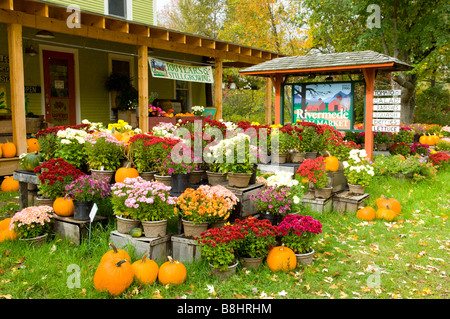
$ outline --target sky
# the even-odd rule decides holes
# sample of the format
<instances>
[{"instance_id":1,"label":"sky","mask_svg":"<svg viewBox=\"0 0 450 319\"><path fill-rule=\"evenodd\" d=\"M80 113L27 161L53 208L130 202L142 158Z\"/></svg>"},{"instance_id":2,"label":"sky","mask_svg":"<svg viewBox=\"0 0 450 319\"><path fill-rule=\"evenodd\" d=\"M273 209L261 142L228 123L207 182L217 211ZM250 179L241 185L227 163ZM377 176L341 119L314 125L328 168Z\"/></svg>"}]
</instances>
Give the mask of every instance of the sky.
<instances>
[{"instance_id":1,"label":"sky","mask_svg":"<svg viewBox=\"0 0 450 319\"><path fill-rule=\"evenodd\" d=\"M159 12L162 8L163 10L164 5L169 4L170 2L170 0L153 0L156 1L157 11Z\"/></svg>"}]
</instances>

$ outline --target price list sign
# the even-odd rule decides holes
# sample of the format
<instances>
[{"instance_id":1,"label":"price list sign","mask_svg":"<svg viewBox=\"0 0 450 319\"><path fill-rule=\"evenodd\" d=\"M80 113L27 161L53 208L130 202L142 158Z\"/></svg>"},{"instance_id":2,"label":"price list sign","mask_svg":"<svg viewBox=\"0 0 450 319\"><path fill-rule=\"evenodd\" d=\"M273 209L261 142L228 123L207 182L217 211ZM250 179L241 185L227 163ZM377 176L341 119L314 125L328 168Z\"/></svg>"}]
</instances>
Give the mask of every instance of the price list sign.
<instances>
[{"instance_id":1,"label":"price list sign","mask_svg":"<svg viewBox=\"0 0 450 319\"><path fill-rule=\"evenodd\" d=\"M373 109L373 113L372 132L399 132L400 125L401 97L400 99L401 90L374 90Z\"/></svg>"}]
</instances>

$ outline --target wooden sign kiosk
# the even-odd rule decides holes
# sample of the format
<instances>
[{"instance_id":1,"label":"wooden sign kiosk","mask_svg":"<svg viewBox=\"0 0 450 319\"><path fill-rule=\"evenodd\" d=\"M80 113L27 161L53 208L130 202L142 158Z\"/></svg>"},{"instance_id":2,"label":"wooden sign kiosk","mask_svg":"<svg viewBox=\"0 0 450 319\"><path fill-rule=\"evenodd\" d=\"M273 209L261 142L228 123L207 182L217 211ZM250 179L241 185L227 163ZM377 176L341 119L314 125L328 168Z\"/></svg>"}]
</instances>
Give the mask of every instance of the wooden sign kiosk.
<instances>
[{"instance_id":1,"label":"wooden sign kiosk","mask_svg":"<svg viewBox=\"0 0 450 319\"><path fill-rule=\"evenodd\" d=\"M358 51L352 52L286 57L281 57L249 67L239 72L245 75L252 75L266 77L270 78L275 90L275 124L280 124L281 122L283 108L282 101L282 85L289 76L307 76L324 75L363 74L366 85L365 100L365 148L369 158L373 159L373 136L372 132L373 112L373 102L376 76L379 71L384 72L404 71L413 69L412 66L395 58L372 51Z\"/></svg>"}]
</instances>

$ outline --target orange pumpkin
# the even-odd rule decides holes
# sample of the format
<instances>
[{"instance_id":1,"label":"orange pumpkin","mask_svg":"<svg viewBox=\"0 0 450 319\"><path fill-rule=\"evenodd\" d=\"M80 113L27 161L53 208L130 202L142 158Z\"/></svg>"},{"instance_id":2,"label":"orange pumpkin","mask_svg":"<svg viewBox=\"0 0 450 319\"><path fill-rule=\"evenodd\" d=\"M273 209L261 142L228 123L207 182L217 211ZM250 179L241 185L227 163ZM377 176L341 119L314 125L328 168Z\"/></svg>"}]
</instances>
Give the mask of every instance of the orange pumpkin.
<instances>
[{"instance_id":1,"label":"orange pumpkin","mask_svg":"<svg viewBox=\"0 0 450 319\"><path fill-rule=\"evenodd\" d=\"M375 219L376 217L376 213L375 209L370 206L366 206L368 207L362 207L358 210L356 215L358 219L369 221L371 221Z\"/></svg>"},{"instance_id":2,"label":"orange pumpkin","mask_svg":"<svg viewBox=\"0 0 450 319\"><path fill-rule=\"evenodd\" d=\"M65 217L72 216L74 213L74 207L73 200L69 198L59 197L58 199L57 197L53 203L53 209L56 215Z\"/></svg>"},{"instance_id":3,"label":"orange pumpkin","mask_svg":"<svg viewBox=\"0 0 450 319\"><path fill-rule=\"evenodd\" d=\"M156 280L158 276L159 271L159 267L157 263L151 259L147 259L146 253L141 260L138 260L133 263L132 266L136 280L142 284L153 284Z\"/></svg>"},{"instance_id":4,"label":"orange pumpkin","mask_svg":"<svg viewBox=\"0 0 450 319\"><path fill-rule=\"evenodd\" d=\"M19 190L19 181L14 180L12 175L8 177L5 177L2 183L1 184L0 188L2 192L6 192L17 191Z\"/></svg>"},{"instance_id":5,"label":"orange pumpkin","mask_svg":"<svg viewBox=\"0 0 450 319\"><path fill-rule=\"evenodd\" d=\"M385 208L389 205L390 209L397 213L397 215L400 215L401 213L401 205L398 200L393 198L389 198L383 195L381 195L381 197L376 200L376 202L378 209L381 208Z\"/></svg>"},{"instance_id":6,"label":"orange pumpkin","mask_svg":"<svg viewBox=\"0 0 450 319\"><path fill-rule=\"evenodd\" d=\"M171 256L168 256L168 261L162 264L159 270L158 277L159 282L164 285L169 284L182 284L186 280L187 276L187 271L183 263L179 262L180 261L173 260Z\"/></svg>"},{"instance_id":7,"label":"orange pumpkin","mask_svg":"<svg viewBox=\"0 0 450 319\"><path fill-rule=\"evenodd\" d=\"M0 143L0 159L2 156L2 143Z\"/></svg>"},{"instance_id":8,"label":"orange pumpkin","mask_svg":"<svg viewBox=\"0 0 450 319\"><path fill-rule=\"evenodd\" d=\"M3 157L7 158L11 158L16 156L17 150L15 144L11 142L7 142L1 145Z\"/></svg>"},{"instance_id":9,"label":"orange pumpkin","mask_svg":"<svg viewBox=\"0 0 450 319\"><path fill-rule=\"evenodd\" d=\"M27 149L29 153L32 152L39 152L40 150L40 146L38 140L35 138L30 138L26 140L27 144Z\"/></svg>"},{"instance_id":10,"label":"orange pumpkin","mask_svg":"<svg viewBox=\"0 0 450 319\"><path fill-rule=\"evenodd\" d=\"M378 209L376 213L376 215L378 219L382 219L387 221L391 221L395 219L398 216L396 212L392 210L391 210L389 206L388 205L385 209L384 207Z\"/></svg>"},{"instance_id":11,"label":"orange pumpkin","mask_svg":"<svg viewBox=\"0 0 450 319\"><path fill-rule=\"evenodd\" d=\"M325 157L326 170L329 171L334 172L338 171L339 167L339 161L337 157L329 155L330 156Z\"/></svg>"},{"instance_id":12,"label":"orange pumpkin","mask_svg":"<svg viewBox=\"0 0 450 319\"><path fill-rule=\"evenodd\" d=\"M123 259L127 260L127 261L131 262L131 259L129 255L126 251L122 249L117 249L112 243L108 244L111 246L112 250L110 250L103 255L101 259L100 263L104 262L108 260L112 260L116 262L117 262Z\"/></svg>"},{"instance_id":13,"label":"orange pumpkin","mask_svg":"<svg viewBox=\"0 0 450 319\"><path fill-rule=\"evenodd\" d=\"M113 296L117 296L124 292L131 284L134 279L134 272L132 267L129 261L124 259L118 261L113 259L109 259L99 265L94 275L94 286L97 291L105 291L109 292Z\"/></svg>"},{"instance_id":14,"label":"orange pumpkin","mask_svg":"<svg viewBox=\"0 0 450 319\"><path fill-rule=\"evenodd\" d=\"M295 254L293 250L283 245L282 246L278 246L271 249L268 254L266 259L269 269L273 271L287 271L294 270L297 265L297 259Z\"/></svg>"},{"instance_id":15,"label":"orange pumpkin","mask_svg":"<svg viewBox=\"0 0 450 319\"><path fill-rule=\"evenodd\" d=\"M138 177L139 175L137 169L130 167L121 167L116 171L115 176L115 182L123 182L127 177L132 178Z\"/></svg>"},{"instance_id":16,"label":"orange pumpkin","mask_svg":"<svg viewBox=\"0 0 450 319\"><path fill-rule=\"evenodd\" d=\"M0 222L0 242L1 242L5 240L13 240L17 238L18 238L18 236L15 232L14 229L10 230L10 227L12 218L7 218L1 221Z\"/></svg>"}]
</instances>

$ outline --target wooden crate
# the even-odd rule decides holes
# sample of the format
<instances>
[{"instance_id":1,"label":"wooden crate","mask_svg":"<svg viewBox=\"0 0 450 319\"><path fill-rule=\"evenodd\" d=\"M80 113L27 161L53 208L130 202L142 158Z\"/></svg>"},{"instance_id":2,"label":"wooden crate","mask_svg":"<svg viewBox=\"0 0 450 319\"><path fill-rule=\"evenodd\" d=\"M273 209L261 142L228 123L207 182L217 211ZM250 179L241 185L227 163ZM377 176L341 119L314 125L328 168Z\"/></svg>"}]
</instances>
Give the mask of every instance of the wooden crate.
<instances>
[{"instance_id":1,"label":"wooden crate","mask_svg":"<svg viewBox=\"0 0 450 319\"><path fill-rule=\"evenodd\" d=\"M316 198L314 197L314 193L308 192L310 193L306 193L302 200L302 205L308 209L312 211L322 213L331 211L333 207L332 198L333 197L331 197L327 199Z\"/></svg>"},{"instance_id":2,"label":"wooden crate","mask_svg":"<svg viewBox=\"0 0 450 319\"><path fill-rule=\"evenodd\" d=\"M255 215L257 212L256 207L250 199L250 195L256 195L260 189L265 184L259 183L252 184L245 188L239 188L231 187L224 183L223 186L230 190L239 200L239 201L228 220L233 220L237 218L244 218L251 215Z\"/></svg>"},{"instance_id":3,"label":"wooden crate","mask_svg":"<svg viewBox=\"0 0 450 319\"><path fill-rule=\"evenodd\" d=\"M128 251L129 252L134 252L139 259L145 254L151 259L158 262L161 261L167 261L167 256L172 256L171 234L167 234L166 236L157 238L139 237L136 238L129 235L120 233L116 230L110 232L110 242L117 247Z\"/></svg>"},{"instance_id":4,"label":"wooden crate","mask_svg":"<svg viewBox=\"0 0 450 319\"><path fill-rule=\"evenodd\" d=\"M19 161L20 161L19 157L13 157L11 158L0 158L0 176L9 176L13 175L14 171L18 169L19 167Z\"/></svg>"},{"instance_id":5,"label":"wooden crate","mask_svg":"<svg viewBox=\"0 0 450 319\"><path fill-rule=\"evenodd\" d=\"M346 212L351 213L356 213L359 206L368 206L364 203L369 200L369 194L367 193L360 195L355 195L351 193L347 190L336 194L333 197L333 209L341 214Z\"/></svg>"},{"instance_id":6,"label":"wooden crate","mask_svg":"<svg viewBox=\"0 0 450 319\"><path fill-rule=\"evenodd\" d=\"M62 237L68 239L72 241L78 245L84 240L88 239L89 235L89 227L90 221L82 221L76 220L72 217L64 217L53 214L52 231L58 234ZM107 222L107 218L103 216L96 216L92 224L101 223L105 224ZM91 225L91 229L95 225Z\"/></svg>"},{"instance_id":7,"label":"wooden crate","mask_svg":"<svg viewBox=\"0 0 450 319\"><path fill-rule=\"evenodd\" d=\"M199 246L197 245L195 240L184 237L184 233L180 235L175 235L171 237L172 245L172 257L176 260L185 263L187 263L195 261L200 260L201 256L201 251Z\"/></svg>"}]
</instances>

